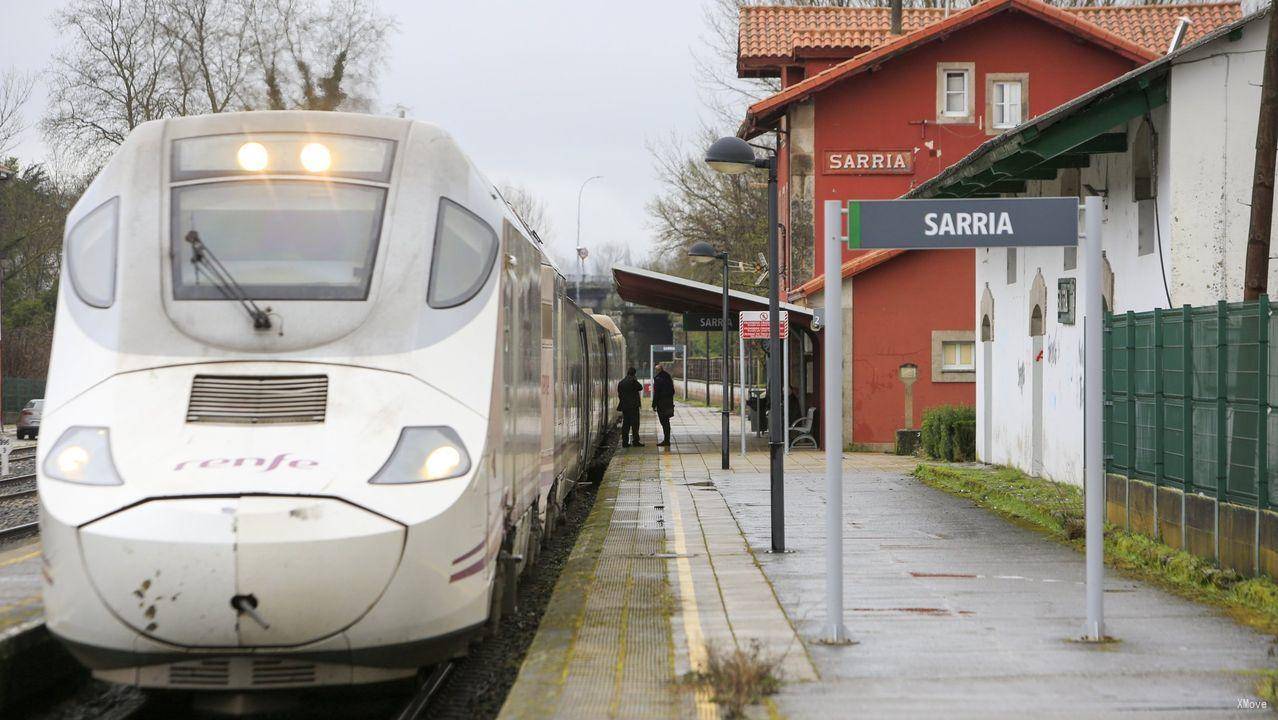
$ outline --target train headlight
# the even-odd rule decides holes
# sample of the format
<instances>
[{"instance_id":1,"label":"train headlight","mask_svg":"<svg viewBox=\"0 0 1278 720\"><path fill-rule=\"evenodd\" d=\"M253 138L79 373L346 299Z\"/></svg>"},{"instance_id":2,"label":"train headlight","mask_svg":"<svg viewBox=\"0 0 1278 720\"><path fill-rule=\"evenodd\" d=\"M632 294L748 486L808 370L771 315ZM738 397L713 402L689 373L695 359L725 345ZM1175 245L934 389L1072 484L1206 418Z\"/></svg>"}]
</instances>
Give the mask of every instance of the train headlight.
<instances>
[{"instance_id":1,"label":"train headlight","mask_svg":"<svg viewBox=\"0 0 1278 720\"><path fill-rule=\"evenodd\" d=\"M306 170L313 173L321 173L326 171L331 167L332 159L329 149L324 144L313 142L305 145L301 150L299 157L301 163Z\"/></svg>"},{"instance_id":2,"label":"train headlight","mask_svg":"<svg viewBox=\"0 0 1278 720\"><path fill-rule=\"evenodd\" d=\"M109 434L106 428L76 426L66 430L47 455L43 467L44 475L50 478L73 483L93 485L121 485L122 481L116 471L110 451Z\"/></svg>"},{"instance_id":3,"label":"train headlight","mask_svg":"<svg viewBox=\"0 0 1278 720\"><path fill-rule=\"evenodd\" d=\"M269 152L263 144L256 142L246 142L240 146L237 152L237 160L241 168L250 172L256 172L265 170L269 162Z\"/></svg>"},{"instance_id":4,"label":"train headlight","mask_svg":"<svg viewBox=\"0 0 1278 720\"><path fill-rule=\"evenodd\" d=\"M464 446L455 431L448 427L413 427L404 429L390 458L369 482L375 484L407 484L447 479L465 475L470 469L470 460Z\"/></svg>"}]
</instances>

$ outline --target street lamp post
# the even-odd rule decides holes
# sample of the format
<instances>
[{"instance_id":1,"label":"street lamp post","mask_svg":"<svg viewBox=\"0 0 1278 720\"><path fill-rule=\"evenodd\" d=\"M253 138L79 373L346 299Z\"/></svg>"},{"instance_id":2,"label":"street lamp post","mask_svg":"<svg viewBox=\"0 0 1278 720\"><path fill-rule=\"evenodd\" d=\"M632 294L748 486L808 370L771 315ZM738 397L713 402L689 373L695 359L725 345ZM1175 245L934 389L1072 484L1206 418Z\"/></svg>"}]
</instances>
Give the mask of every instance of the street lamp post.
<instances>
[{"instance_id":1,"label":"street lamp post","mask_svg":"<svg viewBox=\"0 0 1278 720\"><path fill-rule=\"evenodd\" d=\"M788 392L782 385L781 368L782 348L779 325L779 294L777 214L778 210L776 153L764 158L756 157L753 148L743 139L733 136L717 139L706 152L705 161L715 170L729 174L739 174L755 169L767 170L768 176L769 325L770 334L768 365L769 428L772 552L784 552L784 438L783 433L787 418L783 417L783 399Z\"/></svg>"},{"instance_id":2,"label":"street lamp post","mask_svg":"<svg viewBox=\"0 0 1278 720\"><path fill-rule=\"evenodd\" d=\"M584 263L588 252L581 244L581 235L580 230L582 199L582 195L587 184L592 181L598 179L602 179L603 176L598 175L587 178L582 184L579 189L576 222L576 249L580 263L579 276L576 285L576 300L580 305L580 285L581 281L580 276L584 274Z\"/></svg>"},{"instance_id":3,"label":"street lamp post","mask_svg":"<svg viewBox=\"0 0 1278 720\"><path fill-rule=\"evenodd\" d=\"M708 242L698 241L689 250L688 255L696 262L722 261L722 350L721 354L722 368L721 376L722 382L721 415L721 468L726 470L730 468L729 455L729 364L727 352L729 345L729 257L727 252L717 252ZM709 401L708 388L707 384L707 401ZM709 364L706 371L709 376ZM707 356L709 350L707 341Z\"/></svg>"}]
</instances>

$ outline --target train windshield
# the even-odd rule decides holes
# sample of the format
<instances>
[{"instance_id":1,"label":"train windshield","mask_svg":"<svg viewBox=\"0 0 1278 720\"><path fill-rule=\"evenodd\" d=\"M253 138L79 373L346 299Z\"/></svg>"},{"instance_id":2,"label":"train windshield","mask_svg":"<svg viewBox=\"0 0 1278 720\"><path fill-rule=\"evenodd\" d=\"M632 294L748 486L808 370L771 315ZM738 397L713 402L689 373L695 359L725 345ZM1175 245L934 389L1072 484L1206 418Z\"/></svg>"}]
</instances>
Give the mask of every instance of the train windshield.
<instances>
[{"instance_id":1,"label":"train windshield","mask_svg":"<svg viewBox=\"0 0 1278 720\"><path fill-rule=\"evenodd\" d=\"M305 180L248 180L182 186L172 189L172 256L175 297L182 300L225 299L222 291L193 258L193 247L180 240L193 230L250 298L264 300L364 300L368 295L387 190L383 187L332 182L319 183Z\"/></svg>"}]
</instances>

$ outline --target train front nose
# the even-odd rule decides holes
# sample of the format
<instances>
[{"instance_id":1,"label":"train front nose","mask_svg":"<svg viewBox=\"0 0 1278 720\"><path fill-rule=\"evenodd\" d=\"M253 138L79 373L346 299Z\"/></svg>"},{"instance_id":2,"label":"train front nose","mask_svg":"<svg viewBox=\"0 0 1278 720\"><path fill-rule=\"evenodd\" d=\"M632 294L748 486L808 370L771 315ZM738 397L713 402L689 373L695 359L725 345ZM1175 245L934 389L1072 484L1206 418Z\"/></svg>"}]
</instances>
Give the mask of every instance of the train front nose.
<instances>
[{"instance_id":1,"label":"train front nose","mask_svg":"<svg viewBox=\"0 0 1278 720\"><path fill-rule=\"evenodd\" d=\"M338 633L356 622L374 605L394 575L404 548L405 526L335 498L246 496L226 498L156 499L128 508L80 528L80 543L96 592L118 617L137 631L157 640L188 647L249 647L301 645Z\"/></svg>"}]
</instances>

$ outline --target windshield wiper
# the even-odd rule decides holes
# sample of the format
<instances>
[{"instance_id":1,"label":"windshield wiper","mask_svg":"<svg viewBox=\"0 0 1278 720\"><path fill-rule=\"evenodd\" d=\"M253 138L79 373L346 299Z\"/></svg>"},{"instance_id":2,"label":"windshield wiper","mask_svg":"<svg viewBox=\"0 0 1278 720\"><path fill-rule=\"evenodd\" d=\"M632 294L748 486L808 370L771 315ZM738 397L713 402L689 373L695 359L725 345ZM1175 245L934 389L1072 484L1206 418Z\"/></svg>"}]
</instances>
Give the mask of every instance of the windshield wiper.
<instances>
[{"instance_id":1,"label":"windshield wiper","mask_svg":"<svg viewBox=\"0 0 1278 720\"><path fill-rule=\"evenodd\" d=\"M266 330L271 328L272 324L267 310L262 310L246 292L202 241L197 231L191 229L185 237L185 241L192 246L192 256L191 260L198 276L201 266L212 280L215 286L225 298L237 301L250 317L256 330Z\"/></svg>"}]
</instances>

